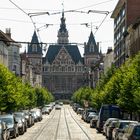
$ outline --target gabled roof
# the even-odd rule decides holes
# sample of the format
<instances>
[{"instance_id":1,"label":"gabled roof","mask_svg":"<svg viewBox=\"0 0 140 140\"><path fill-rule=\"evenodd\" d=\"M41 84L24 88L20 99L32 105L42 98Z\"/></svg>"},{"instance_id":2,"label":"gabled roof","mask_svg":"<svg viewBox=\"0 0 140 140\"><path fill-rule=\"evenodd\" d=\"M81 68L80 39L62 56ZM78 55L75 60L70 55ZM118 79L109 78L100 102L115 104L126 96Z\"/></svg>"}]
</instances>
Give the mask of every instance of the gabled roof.
<instances>
[{"instance_id":1,"label":"gabled roof","mask_svg":"<svg viewBox=\"0 0 140 140\"><path fill-rule=\"evenodd\" d=\"M63 46L66 50L67 50L72 59L75 63L75 64L79 62L79 61L82 62L83 62L82 59L81 55L77 46L78 45L61 45L58 44L54 45L50 45L48 49L47 53L45 57L46 61L47 59L48 61L51 65L57 55Z\"/></svg>"},{"instance_id":2,"label":"gabled roof","mask_svg":"<svg viewBox=\"0 0 140 140\"><path fill-rule=\"evenodd\" d=\"M2 41L6 43L8 45L10 45L10 42L16 42L14 40L10 38L7 34L0 30L0 41Z\"/></svg>"},{"instance_id":3,"label":"gabled roof","mask_svg":"<svg viewBox=\"0 0 140 140\"><path fill-rule=\"evenodd\" d=\"M89 39L87 45L94 44L92 45L96 46L96 44L94 36L92 31L91 31Z\"/></svg>"},{"instance_id":4,"label":"gabled roof","mask_svg":"<svg viewBox=\"0 0 140 140\"><path fill-rule=\"evenodd\" d=\"M34 33L32 37L31 44L28 45L28 52L26 53L31 54L33 53L42 54L42 48L41 44L40 44L35 30ZM37 46L37 52L32 52L32 47L35 43Z\"/></svg>"}]
</instances>

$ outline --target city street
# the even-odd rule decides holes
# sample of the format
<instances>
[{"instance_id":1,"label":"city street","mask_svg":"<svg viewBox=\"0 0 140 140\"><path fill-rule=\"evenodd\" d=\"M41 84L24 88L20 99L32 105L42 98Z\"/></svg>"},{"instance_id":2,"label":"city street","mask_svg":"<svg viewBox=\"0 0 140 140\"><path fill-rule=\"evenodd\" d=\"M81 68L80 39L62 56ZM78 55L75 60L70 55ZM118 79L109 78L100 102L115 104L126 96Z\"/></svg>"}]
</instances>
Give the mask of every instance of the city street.
<instances>
[{"instance_id":1,"label":"city street","mask_svg":"<svg viewBox=\"0 0 140 140\"><path fill-rule=\"evenodd\" d=\"M33 127L29 128L25 134L20 136L15 139L17 140L105 140L105 138L102 134L98 134L96 131L96 129L90 128L89 124L85 123L82 119L81 121L81 116L77 115L72 109L69 105L63 105L61 109L62 110L57 110L53 109L53 111L49 114L51 115L44 115L42 121L35 124Z\"/></svg>"}]
</instances>

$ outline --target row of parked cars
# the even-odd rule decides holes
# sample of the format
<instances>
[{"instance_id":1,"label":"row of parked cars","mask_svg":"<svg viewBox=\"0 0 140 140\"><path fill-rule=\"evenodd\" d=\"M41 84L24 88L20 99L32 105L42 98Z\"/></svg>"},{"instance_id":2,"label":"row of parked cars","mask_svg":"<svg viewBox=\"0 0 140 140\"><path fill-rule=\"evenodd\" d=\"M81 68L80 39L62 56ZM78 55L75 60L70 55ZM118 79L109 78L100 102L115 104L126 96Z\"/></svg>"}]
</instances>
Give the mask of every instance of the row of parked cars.
<instances>
[{"instance_id":1,"label":"row of parked cars","mask_svg":"<svg viewBox=\"0 0 140 140\"><path fill-rule=\"evenodd\" d=\"M7 114L0 115L0 140L10 140L11 138L15 138L19 136L19 135L23 135L27 130L28 128L32 126L37 122L41 121L43 118L42 119L42 114L49 114L53 108L54 107L54 103L50 103L52 104L47 105L41 109L37 108L36 108L29 110L24 110Z\"/></svg>"},{"instance_id":2,"label":"row of parked cars","mask_svg":"<svg viewBox=\"0 0 140 140\"><path fill-rule=\"evenodd\" d=\"M140 140L140 124L138 121L134 121L126 119L123 119L122 116L121 112L118 106L112 105L102 105L99 111L100 112L98 112L92 108L87 108L85 109L80 106L80 105L75 103L72 107L73 107L73 109L77 114L81 114L81 117L85 122L90 123L90 127L93 128L94 128L99 132L103 133L108 140Z\"/></svg>"},{"instance_id":3,"label":"row of parked cars","mask_svg":"<svg viewBox=\"0 0 140 140\"><path fill-rule=\"evenodd\" d=\"M138 121L126 120L115 118L108 118L103 127L103 135L105 135L108 140L139 140L140 138L140 123L136 122Z\"/></svg>"}]
</instances>

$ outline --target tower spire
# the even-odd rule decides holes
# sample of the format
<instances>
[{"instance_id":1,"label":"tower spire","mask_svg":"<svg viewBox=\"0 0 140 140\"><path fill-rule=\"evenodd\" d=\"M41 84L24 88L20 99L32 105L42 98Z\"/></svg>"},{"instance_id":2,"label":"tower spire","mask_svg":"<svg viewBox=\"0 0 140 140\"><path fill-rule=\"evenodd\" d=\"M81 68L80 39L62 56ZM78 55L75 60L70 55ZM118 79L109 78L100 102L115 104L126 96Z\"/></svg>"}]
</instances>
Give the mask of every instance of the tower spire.
<instances>
[{"instance_id":1,"label":"tower spire","mask_svg":"<svg viewBox=\"0 0 140 140\"><path fill-rule=\"evenodd\" d=\"M62 9L62 15L61 20L60 29L59 29L57 37L58 37L58 41L56 41L60 44L65 44L69 42L68 38L69 36L68 37L68 32L66 27L64 13L64 4L62 3L63 8Z\"/></svg>"}]
</instances>

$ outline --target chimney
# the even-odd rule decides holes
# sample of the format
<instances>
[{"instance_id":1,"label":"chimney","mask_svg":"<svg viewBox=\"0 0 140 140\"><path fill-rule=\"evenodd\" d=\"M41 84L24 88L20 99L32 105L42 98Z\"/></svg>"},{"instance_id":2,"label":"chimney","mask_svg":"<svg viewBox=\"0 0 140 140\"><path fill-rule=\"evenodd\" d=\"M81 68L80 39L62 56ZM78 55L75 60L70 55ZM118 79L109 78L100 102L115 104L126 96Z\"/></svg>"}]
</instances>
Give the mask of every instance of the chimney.
<instances>
[{"instance_id":1,"label":"chimney","mask_svg":"<svg viewBox=\"0 0 140 140\"><path fill-rule=\"evenodd\" d=\"M11 39L11 28L6 28L6 35L8 35Z\"/></svg>"},{"instance_id":2,"label":"chimney","mask_svg":"<svg viewBox=\"0 0 140 140\"><path fill-rule=\"evenodd\" d=\"M107 53L108 55L111 51L112 53L112 47L108 47Z\"/></svg>"}]
</instances>

